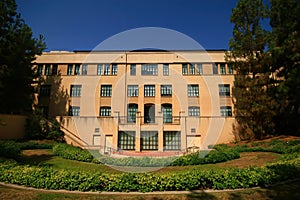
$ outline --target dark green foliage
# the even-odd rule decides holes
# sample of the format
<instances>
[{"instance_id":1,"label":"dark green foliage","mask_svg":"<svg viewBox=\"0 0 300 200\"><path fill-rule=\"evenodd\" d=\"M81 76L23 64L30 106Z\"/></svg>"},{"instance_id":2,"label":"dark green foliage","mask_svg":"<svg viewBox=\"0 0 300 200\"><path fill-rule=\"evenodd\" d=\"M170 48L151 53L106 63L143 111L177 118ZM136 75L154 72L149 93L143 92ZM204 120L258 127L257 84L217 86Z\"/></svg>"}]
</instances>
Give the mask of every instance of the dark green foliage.
<instances>
[{"instance_id":1,"label":"dark green foliage","mask_svg":"<svg viewBox=\"0 0 300 200\"><path fill-rule=\"evenodd\" d=\"M41 54L45 46L42 35L39 39L33 38L32 31L29 26L26 25L24 21L17 12L17 6L15 0L2 0L0 3L0 73L0 109L1 113L14 114L26 114L31 111L33 96L33 89L32 85L33 81L36 76L35 72L32 68L32 61L35 60L35 56Z\"/></svg>"},{"instance_id":2,"label":"dark green foliage","mask_svg":"<svg viewBox=\"0 0 300 200\"><path fill-rule=\"evenodd\" d=\"M91 162L93 159L93 157L90 152L86 150L82 150L81 148L61 143L53 146L53 153L58 156L62 157L66 159L75 160L86 162Z\"/></svg>"}]
</instances>

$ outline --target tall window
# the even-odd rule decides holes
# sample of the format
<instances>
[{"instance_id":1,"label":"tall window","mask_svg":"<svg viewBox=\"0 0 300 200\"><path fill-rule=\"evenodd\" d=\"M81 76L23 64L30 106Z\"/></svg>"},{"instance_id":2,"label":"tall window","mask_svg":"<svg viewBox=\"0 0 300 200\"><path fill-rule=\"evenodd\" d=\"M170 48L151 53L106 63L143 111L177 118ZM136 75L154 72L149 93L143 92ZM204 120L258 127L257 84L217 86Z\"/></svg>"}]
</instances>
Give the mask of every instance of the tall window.
<instances>
[{"instance_id":1,"label":"tall window","mask_svg":"<svg viewBox=\"0 0 300 200\"><path fill-rule=\"evenodd\" d=\"M188 65L186 64L182 64L182 74L184 75L188 74Z\"/></svg>"},{"instance_id":2,"label":"tall window","mask_svg":"<svg viewBox=\"0 0 300 200\"><path fill-rule=\"evenodd\" d=\"M138 85L128 85L127 92L127 96L132 97L137 97L138 95Z\"/></svg>"},{"instance_id":3,"label":"tall window","mask_svg":"<svg viewBox=\"0 0 300 200\"><path fill-rule=\"evenodd\" d=\"M70 92L70 96L73 97L80 97L81 95L81 85L71 85Z\"/></svg>"},{"instance_id":4,"label":"tall window","mask_svg":"<svg viewBox=\"0 0 300 200\"><path fill-rule=\"evenodd\" d=\"M155 123L155 105L153 104L145 104L144 107L144 123Z\"/></svg>"},{"instance_id":5,"label":"tall window","mask_svg":"<svg viewBox=\"0 0 300 200\"><path fill-rule=\"evenodd\" d=\"M225 63L221 63L220 66L220 74L226 74Z\"/></svg>"},{"instance_id":6,"label":"tall window","mask_svg":"<svg viewBox=\"0 0 300 200\"><path fill-rule=\"evenodd\" d=\"M47 97L49 97L51 93L51 85L42 85L40 89L40 96Z\"/></svg>"},{"instance_id":7,"label":"tall window","mask_svg":"<svg viewBox=\"0 0 300 200\"><path fill-rule=\"evenodd\" d=\"M199 85L197 84L191 84L193 85L188 85L188 95L189 97L196 96L196 97L199 96Z\"/></svg>"},{"instance_id":8,"label":"tall window","mask_svg":"<svg viewBox=\"0 0 300 200\"><path fill-rule=\"evenodd\" d=\"M53 64L52 67L52 75L57 75L58 71L58 65L57 64Z\"/></svg>"},{"instance_id":9,"label":"tall window","mask_svg":"<svg viewBox=\"0 0 300 200\"><path fill-rule=\"evenodd\" d=\"M230 84L219 84L219 96L230 96Z\"/></svg>"},{"instance_id":10,"label":"tall window","mask_svg":"<svg viewBox=\"0 0 300 200\"><path fill-rule=\"evenodd\" d=\"M158 150L158 132L156 131L141 131L141 150Z\"/></svg>"},{"instance_id":11,"label":"tall window","mask_svg":"<svg viewBox=\"0 0 300 200\"><path fill-rule=\"evenodd\" d=\"M142 64L142 70L141 74L144 75L157 75L158 73L158 65L156 64Z\"/></svg>"},{"instance_id":12,"label":"tall window","mask_svg":"<svg viewBox=\"0 0 300 200\"><path fill-rule=\"evenodd\" d=\"M163 64L163 74L164 76L168 76L169 74L169 64Z\"/></svg>"},{"instance_id":13,"label":"tall window","mask_svg":"<svg viewBox=\"0 0 300 200\"><path fill-rule=\"evenodd\" d=\"M202 64L200 63L195 64L197 65L197 73L199 74L203 74L203 71Z\"/></svg>"},{"instance_id":14,"label":"tall window","mask_svg":"<svg viewBox=\"0 0 300 200\"><path fill-rule=\"evenodd\" d=\"M195 106L192 106L188 108L188 115L191 116L200 116L200 108Z\"/></svg>"},{"instance_id":15,"label":"tall window","mask_svg":"<svg viewBox=\"0 0 300 200\"><path fill-rule=\"evenodd\" d=\"M87 75L88 64L87 66L87 64L83 64L82 67L82 75Z\"/></svg>"},{"instance_id":16,"label":"tall window","mask_svg":"<svg viewBox=\"0 0 300 200\"><path fill-rule=\"evenodd\" d=\"M102 64L98 64L97 67L97 75L103 75L103 65Z\"/></svg>"},{"instance_id":17,"label":"tall window","mask_svg":"<svg viewBox=\"0 0 300 200\"><path fill-rule=\"evenodd\" d=\"M161 85L161 96L172 96L172 85Z\"/></svg>"},{"instance_id":18,"label":"tall window","mask_svg":"<svg viewBox=\"0 0 300 200\"><path fill-rule=\"evenodd\" d=\"M38 66L38 75L42 75L43 73L43 66L44 65L40 64Z\"/></svg>"},{"instance_id":19,"label":"tall window","mask_svg":"<svg viewBox=\"0 0 300 200\"><path fill-rule=\"evenodd\" d=\"M231 106L221 106L220 108L221 116L225 116L224 117L228 116L232 116L232 110Z\"/></svg>"},{"instance_id":20,"label":"tall window","mask_svg":"<svg viewBox=\"0 0 300 200\"><path fill-rule=\"evenodd\" d=\"M100 116L110 116L111 114L111 107L100 107Z\"/></svg>"},{"instance_id":21,"label":"tall window","mask_svg":"<svg viewBox=\"0 0 300 200\"><path fill-rule=\"evenodd\" d=\"M163 141L164 149L167 150L180 150L181 148L181 136L180 132L172 131L164 131L163 134Z\"/></svg>"},{"instance_id":22,"label":"tall window","mask_svg":"<svg viewBox=\"0 0 300 200\"><path fill-rule=\"evenodd\" d=\"M172 105L170 104L163 104L162 107L163 119L163 123L172 123Z\"/></svg>"},{"instance_id":23,"label":"tall window","mask_svg":"<svg viewBox=\"0 0 300 200\"><path fill-rule=\"evenodd\" d=\"M233 74L233 69L231 65L229 64L227 64L228 75L229 74Z\"/></svg>"},{"instance_id":24,"label":"tall window","mask_svg":"<svg viewBox=\"0 0 300 200\"><path fill-rule=\"evenodd\" d=\"M80 64L75 64L75 75L79 75L80 73Z\"/></svg>"},{"instance_id":25,"label":"tall window","mask_svg":"<svg viewBox=\"0 0 300 200\"><path fill-rule=\"evenodd\" d=\"M118 148L122 149L123 150L135 150L135 131L129 131L123 132L125 131L119 131L118 134Z\"/></svg>"},{"instance_id":26,"label":"tall window","mask_svg":"<svg viewBox=\"0 0 300 200\"><path fill-rule=\"evenodd\" d=\"M110 65L109 64L105 64L104 67L104 75L110 75Z\"/></svg>"},{"instance_id":27,"label":"tall window","mask_svg":"<svg viewBox=\"0 0 300 200\"><path fill-rule=\"evenodd\" d=\"M69 116L80 116L80 107L78 106L70 106L69 109Z\"/></svg>"},{"instance_id":28,"label":"tall window","mask_svg":"<svg viewBox=\"0 0 300 200\"><path fill-rule=\"evenodd\" d=\"M155 95L155 85L144 85L144 96L147 97L154 97Z\"/></svg>"},{"instance_id":29,"label":"tall window","mask_svg":"<svg viewBox=\"0 0 300 200\"><path fill-rule=\"evenodd\" d=\"M214 64L212 65L213 69L213 74L218 74L218 65L216 64Z\"/></svg>"},{"instance_id":30,"label":"tall window","mask_svg":"<svg viewBox=\"0 0 300 200\"><path fill-rule=\"evenodd\" d=\"M136 121L136 114L138 111L138 105L136 104L128 104L128 109L127 122L130 123L135 123Z\"/></svg>"},{"instance_id":31,"label":"tall window","mask_svg":"<svg viewBox=\"0 0 300 200\"><path fill-rule=\"evenodd\" d=\"M74 65L70 64L69 63L67 71L67 75L72 75L73 71L73 66Z\"/></svg>"},{"instance_id":32,"label":"tall window","mask_svg":"<svg viewBox=\"0 0 300 200\"><path fill-rule=\"evenodd\" d=\"M112 85L101 85L101 96L104 97L111 97L112 95Z\"/></svg>"},{"instance_id":33,"label":"tall window","mask_svg":"<svg viewBox=\"0 0 300 200\"><path fill-rule=\"evenodd\" d=\"M50 64L46 64L45 67L45 75L50 75Z\"/></svg>"},{"instance_id":34,"label":"tall window","mask_svg":"<svg viewBox=\"0 0 300 200\"><path fill-rule=\"evenodd\" d=\"M116 64L112 64L112 75L117 75L118 69L118 65Z\"/></svg>"},{"instance_id":35,"label":"tall window","mask_svg":"<svg viewBox=\"0 0 300 200\"><path fill-rule=\"evenodd\" d=\"M190 74L193 75L195 74L195 64L190 64Z\"/></svg>"},{"instance_id":36,"label":"tall window","mask_svg":"<svg viewBox=\"0 0 300 200\"><path fill-rule=\"evenodd\" d=\"M130 74L131 76L135 76L136 74L136 64L131 64L130 67Z\"/></svg>"}]
</instances>

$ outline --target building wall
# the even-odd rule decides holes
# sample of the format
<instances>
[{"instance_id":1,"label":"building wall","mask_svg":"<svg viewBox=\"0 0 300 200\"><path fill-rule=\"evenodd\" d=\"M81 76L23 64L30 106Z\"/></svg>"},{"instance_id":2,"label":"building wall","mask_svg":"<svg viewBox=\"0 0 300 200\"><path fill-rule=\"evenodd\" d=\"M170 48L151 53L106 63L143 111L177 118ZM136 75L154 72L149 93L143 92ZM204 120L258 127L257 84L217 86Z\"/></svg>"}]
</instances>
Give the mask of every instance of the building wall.
<instances>
[{"instance_id":1,"label":"building wall","mask_svg":"<svg viewBox=\"0 0 300 200\"><path fill-rule=\"evenodd\" d=\"M224 117L220 115L220 106L230 106L232 114L234 110L231 99L231 89L234 79L234 75L230 73L224 59L225 51L178 51L174 52L152 51L116 52L49 52L37 57L35 65L44 66L42 74L45 74L45 65L58 66L58 75L51 75L43 76L45 85L51 85L51 95L38 98L40 106L48 107L48 117L57 117L62 123L66 136L67 142L88 148L102 147L104 152L106 145L117 151L118 147L118 131L135 131L136 135L135 146L135 151L141 152L139 135L144 131L158 131L158 151L163 151L163 135L165 131L179 131L181 135L181 150L185 150L189 147L206 148L209 144L230 142L235 139L232 133L232 126L235 121L234 117L230 116ZM97 75L97 64L117 64L118 70L117 75ZM154 124L144 124L145 104L154 104L156 120ZM134 124L126 123L128 104L137 104L138 108L137 118ZM141 75L142 64L157 64L158 69L157 75ZM172 105L172 123L163 123L162 108L164 104ZM112 85L112 97L100 97L101 85ZM199 85L199 96L188 97L188 87L191 83ZM219 96L219 84L230 84L230 96ZM155 97L144 97L144 85L155 85ZM127 90L127 85L138 85L138 97L128 97ZM78 64L80 68L80 75L68 75L68 64ZM172 85L172 96L161 96L160 85ZM81 85L81 94L78 98L70 96L71 85ZM202 74L190 74L191 67L189 63L202 64ZM80 107L80 116L67 116L71 105ZM105 117L99 116L100 107L111 107L111 116ZM200 116L189 116L189 110L191 106L200 107ZM130 64L136 64L136 75L130 75ZM163 75L163 64L169 64L169 75ZM187 64L188 74L183 74L182 70L183 64ZM87 64L87 75L82 75L82 66ZM216 64L219 74L214 74L213 65ZM225 67L225 74L220 74L222 67Z\"/></svg>"},{"instance_id":2,"label":"building wall","mask_svg":"<svg viewBox=\"0 0 300 200\"><path fill-rule=\"evenodd\" d=\"M0 114L0 139L19 139L23 138L25 134L25 130L26 116L20 115L14 115Z\"/></svg>"}]
</instances>

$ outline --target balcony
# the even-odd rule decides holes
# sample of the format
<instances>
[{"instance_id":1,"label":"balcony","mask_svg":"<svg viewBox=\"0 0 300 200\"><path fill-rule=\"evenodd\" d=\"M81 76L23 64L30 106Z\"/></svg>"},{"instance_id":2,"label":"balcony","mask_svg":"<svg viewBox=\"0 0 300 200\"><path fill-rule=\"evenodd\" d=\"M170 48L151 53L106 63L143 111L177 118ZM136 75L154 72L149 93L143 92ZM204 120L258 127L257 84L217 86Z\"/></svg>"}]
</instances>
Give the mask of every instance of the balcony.
<instances>
[{"instance_id":1,"label":"balcony","mask_svg":"<svg viewBox=\"0 0 300 200\"><path fill-rule=\"evenodd\" d=\"M118 120L119 125L135 125L133 124L140 125L161 124L176 125L180 125L180 121L181 117L179 116L165 116L167 117L161 116L138 116L134 117L124 116L120 116L119 115Z\"/></svg>"}]
</instances>

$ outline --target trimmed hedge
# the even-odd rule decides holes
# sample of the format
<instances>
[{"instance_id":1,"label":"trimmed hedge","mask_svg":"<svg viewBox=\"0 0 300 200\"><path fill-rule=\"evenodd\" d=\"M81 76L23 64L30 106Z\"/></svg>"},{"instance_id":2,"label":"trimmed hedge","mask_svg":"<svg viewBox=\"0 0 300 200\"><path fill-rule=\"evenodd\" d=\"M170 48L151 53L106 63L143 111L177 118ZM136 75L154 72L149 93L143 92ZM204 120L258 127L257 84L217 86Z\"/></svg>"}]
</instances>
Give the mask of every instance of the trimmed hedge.
<instances>
[{"instance_id":1,"label":"trimmed hedge","mask_svg":"<svg viewBox=\"0 0 300 200\"><path fill-rule=\"evenodd\" d=\"M194 165L214 163L224 162L230 160L236 159L240 157L239 152L229 149L222 151L212 150L208 152L206 151L202 151L183 156L178 157L156 158L144 157L140 158L130 157L118 158L114 158L98 154L94 159L90 152L87 150L82 150L81 148L72 146L67 144L57 144L53 147L53 151L55 155L62 157L66 159L76 160L86 162L92 162L118 166L149 166L153 167L166 166L170 165L173 166L181 166Z\"/></svg>"},{"instance_id":2,"label":"trimmed hedge","mask_svg":"<svg viewBox=\"0 0 300 200\"><path fill-rule=\"evenodd\" d=\"M300 177L300 165L299 158L292 161L279 162L260 168L256 167L244 168L240 169L234 168L227 169L199 170L195 169L180 172L161 174L163 173L145 173L141 174L123 173L117 174L86 172L81 172L55 169L47 166L34 166L18 165L17 162L0 160L0 181L3 182L27 186L36 188L53 189L58 190L58 189L86 191L116 191L120 192L135 191L143 192L160 191L176 191L204 189L231 189L246 188L258 186L266 186L277 182Z\"/></svg>"}]
</instances>

